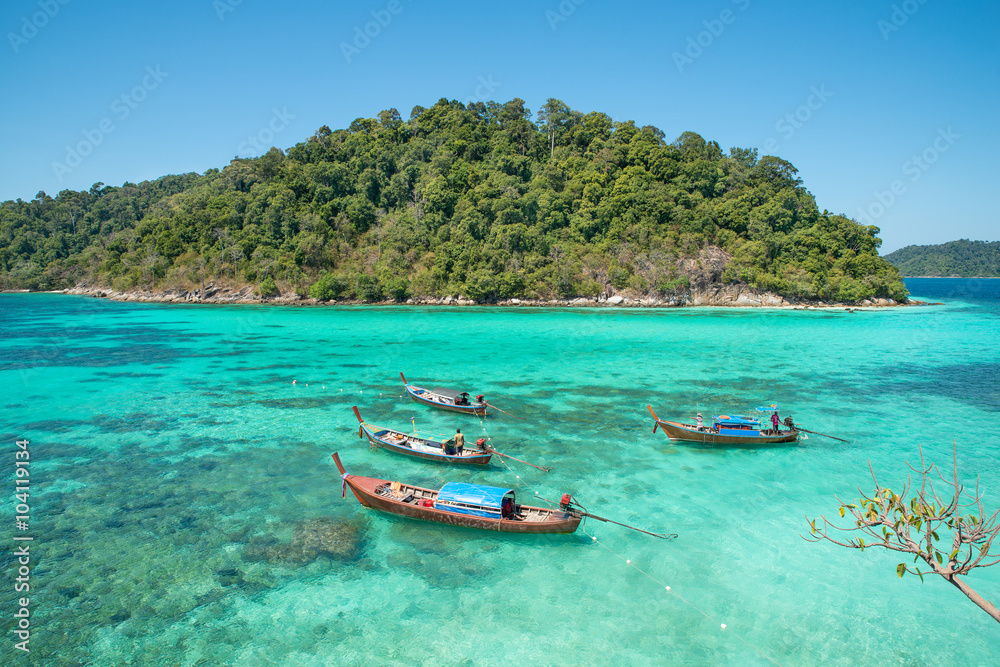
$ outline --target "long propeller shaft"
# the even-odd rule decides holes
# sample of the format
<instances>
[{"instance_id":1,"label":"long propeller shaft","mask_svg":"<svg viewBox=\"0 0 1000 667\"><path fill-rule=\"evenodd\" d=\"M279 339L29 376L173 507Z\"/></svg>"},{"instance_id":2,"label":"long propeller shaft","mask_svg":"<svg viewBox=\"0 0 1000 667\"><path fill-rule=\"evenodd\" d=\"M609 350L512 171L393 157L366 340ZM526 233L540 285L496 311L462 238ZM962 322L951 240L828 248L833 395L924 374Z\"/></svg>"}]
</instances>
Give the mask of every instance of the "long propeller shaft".
<instances>
[{"instance_id":1,"label":"long propeller shaft","mask_svg":"<svg viewBox=\"0 0 1000 667\"><path fill-rule=\"evenodd\" d=\"M518 462L522 463L546 472L550 472L553 467L545 466L540 466L500 452L487 445L483 448L487 451L502 457L511 459Z\"/></svg>"},{"instance_id":2,"label":"long propeller shaft","mask_svg":"<svg viewBox=\"0 0 1000 667\"><path fill-rule=\"evenodd\" d=\"M795 430L822 436L826 437L843 442L848 443L851 441L823 433L822 433L805 429L798 426L794 426Z\"/></svg>"},{"instance_id":3,"label":"long propeller shaft","mask_svg":"<svg viewBox=\"0 0 1000 667\"><path fill-rule=\"evenodd\" d=\"M676 538L678 534L658 534L631 526L626 524L605 518L586 512L579 512L580 515L598 520L604 522L612 523L632 530L659 538L671 540Z\"/></svg>"},{"instance_id":4,"label":"long propeller shaft","mask_svg":"<svg viewBox=\"0 0 1000 667\"><path fill-rule=\"evenodd\" d=\"M516 419L524 419L499 408L496 406L487 402L483 403L490 408L491 408Z\"/></svg>"}]
</instances>

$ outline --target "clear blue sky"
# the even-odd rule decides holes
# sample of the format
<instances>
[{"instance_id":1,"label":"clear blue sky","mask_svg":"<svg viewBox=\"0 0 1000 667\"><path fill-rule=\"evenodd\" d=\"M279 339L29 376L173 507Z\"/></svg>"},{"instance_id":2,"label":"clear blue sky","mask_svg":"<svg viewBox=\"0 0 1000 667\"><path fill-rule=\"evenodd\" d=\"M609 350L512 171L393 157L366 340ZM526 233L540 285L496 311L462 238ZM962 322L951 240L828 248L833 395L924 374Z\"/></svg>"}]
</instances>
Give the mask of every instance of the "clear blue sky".
<instances>
[{"instance_id":1,"label":"clear blue sky","mask_svg":"<svg viewBox=\"0 0 1000 667\"><path fill-rule=\"evenodd\" d=\"M382 0L345 3L293 0L281 4L252 0L183 0L168 3L8 0L0 11L0 88L5 94L0 110L0 201L123 182L225 166L233 157L262 153L252 143L291 147L325 124L335 129L395 106L405 119L414 105L428 106L440 99L524 99L534 112L551 96L585 112L595 110L663 129L670 141L687 129L729 147L754 147L794 163L821 207L882 227L883 253L906 245L938 243L961 238L1000 240L995 190L1000 152L1000 4L978 0L953 4L940 0L767 2L760 0L613 3L603 0L485 3ZM368 24L369 42L345 58L344 50Z\"/></svg>"}]
</instances>

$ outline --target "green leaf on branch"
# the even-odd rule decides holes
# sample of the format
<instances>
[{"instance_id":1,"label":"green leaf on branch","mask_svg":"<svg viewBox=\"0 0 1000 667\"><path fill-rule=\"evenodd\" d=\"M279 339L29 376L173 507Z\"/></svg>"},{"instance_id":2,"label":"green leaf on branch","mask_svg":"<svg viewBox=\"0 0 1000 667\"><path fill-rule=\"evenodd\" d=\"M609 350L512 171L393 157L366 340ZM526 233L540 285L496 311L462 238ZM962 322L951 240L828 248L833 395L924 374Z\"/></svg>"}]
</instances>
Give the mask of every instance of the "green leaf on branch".
<instances>
[{"instance_id":1,"label":"green leaf on branch","mask_svg":"<svg viewBox=\"0 0 1000 667\"><path fill-rule=\"evenodd\" d=\"M906 572L906 568L905 564L902 563L898 564L898 565L896 570L899 578L902 578L905 572Z\"/></svg>"}]
</instances>

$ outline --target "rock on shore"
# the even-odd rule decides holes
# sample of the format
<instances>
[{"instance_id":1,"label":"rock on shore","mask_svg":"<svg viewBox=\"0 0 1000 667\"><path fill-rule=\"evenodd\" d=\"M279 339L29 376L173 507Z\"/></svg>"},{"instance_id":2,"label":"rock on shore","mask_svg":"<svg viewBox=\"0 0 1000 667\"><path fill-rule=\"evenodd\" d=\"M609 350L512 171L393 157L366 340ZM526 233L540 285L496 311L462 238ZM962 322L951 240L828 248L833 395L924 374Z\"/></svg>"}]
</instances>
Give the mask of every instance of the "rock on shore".
<instances>
[{"instance_id":1,"label":"rock on shore","mask_svg":"<svg viewBox=\"0 0 1000 667\"><path fill-rule=\"evenodd\" d=\"M677 277L687 277L687 286L668 294L647 295L619 294L610 285L601 296L554 299L530 299L516 298L494 301L485 305L560 307L664 307L709 306L781 308L882 307L903 305L891 299L873 298L857 303L826 302L815 299L797 299L755 289L744 283L725 283L722 277L732 257L721 248L710 245L700 249L697 256L677 259L675 265ZM125 301L232 304L317 305L323 304L340 305L366 303L355 300L338 300L322 302L292 293L268 298L259 296L253 286L235 289L210 283L201 289L152 292L145 290L115 291L105 288L80 284L65 292ZM477 305L475 301L460 295L450 295L443 297L415 296L406 300L405 304L458 306ZM398 303L394 301L378 302L385 305Z\"/></svg>"},{"instance_id":2,"label":"rock on shore","mask_svg":"<svg viewBox=\"0 0 1000 667\"><path fill-rule=\"evenodd\" d=\"M855 304L791 299L772 293L759 291L742 284L692 284L692 288L674 295L660 296L628 297L620 294L558 299L528 299L516 298L491 302L485 305L524 307L670 307L705 306L785 308L882 307L902 305L891 299L874 298ZM123 301L170 303L211 304L333 305L348 305L365 303L357 300L337 300L322 302L292 293L268 298L257 295L253 286L238 289L210 284L203 289L154 292L147 290L114 291L108 288L81 284L63 291L64 293ZM461 296L415 297L406 300L405 305L427 305L470 306L478 303ZM398 304L394 301L382 301L380 305Z\"/></svg>"}]
</instances>

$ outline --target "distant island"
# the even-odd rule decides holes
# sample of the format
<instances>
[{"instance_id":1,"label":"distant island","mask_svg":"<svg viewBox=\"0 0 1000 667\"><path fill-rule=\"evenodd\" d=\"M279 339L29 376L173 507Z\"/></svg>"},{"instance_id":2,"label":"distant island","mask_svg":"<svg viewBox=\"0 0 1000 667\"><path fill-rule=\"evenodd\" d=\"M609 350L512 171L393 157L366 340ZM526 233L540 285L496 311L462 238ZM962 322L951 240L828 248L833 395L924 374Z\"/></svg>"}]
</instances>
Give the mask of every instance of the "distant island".
<instances>
[{"instance_id":1,"label":"distant island","mask_svg":"<svg viewBox=\"0 0 1000 667\"><path fill-rule=\"evenodd\" d=\"M904 276L913 277L1000 277L1000 242L972 241L964 239L937 245L910 245L885 255L884 259L892 263Z\"/></svg>"},{"instance_id":2,"label":"distant island","mask_svg":"<svg viewBox=\"0 0 1000 667\"><path fill-rule=\"evenodd\" d=\"M234 159L224 168L113 187L98 183L89 189L0 203L0 289L52 290L73 287L190 295L225 289L263 299L291 297L368 302L452 298L481 303L527 299L634 300L648 303L762 305L813 302L905 301L907 293L896 268L878 255L880 229L819 208L790 162L746 148L723 149L691 131L668 143L657 127L614 121L606 113L578 111L550 98L534 118L522 100L465 104L443 98L430 108L414 107L405 121L395 108L353 121L347 129L319 128L314 135L286 150L274 148L260 158Z\"/></svg>"}]
</instances>

